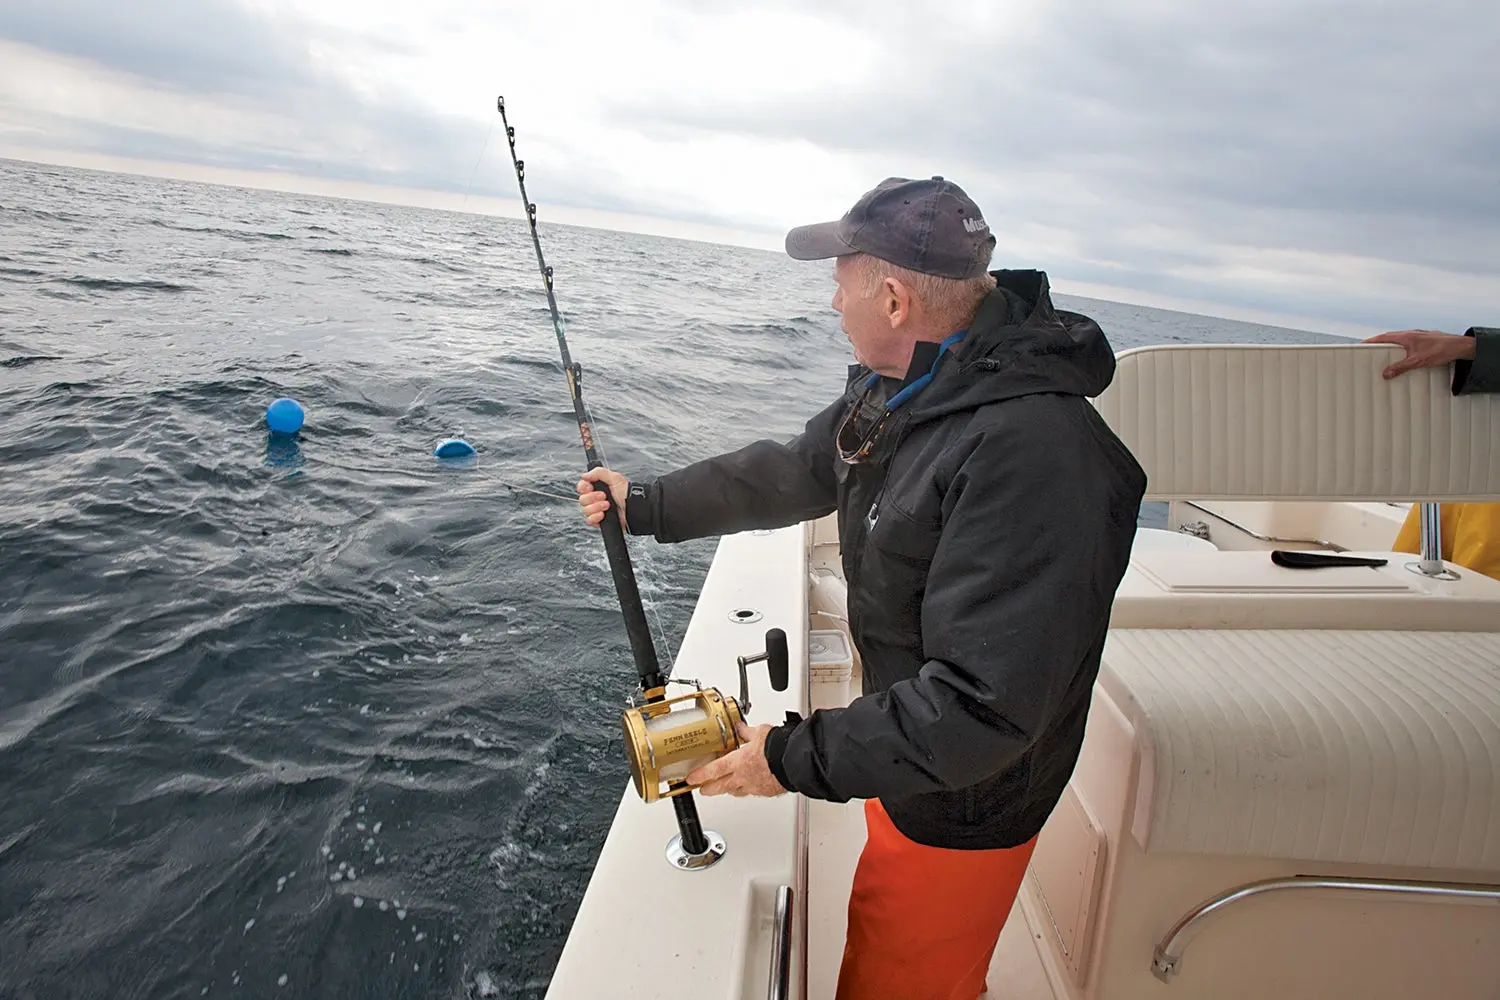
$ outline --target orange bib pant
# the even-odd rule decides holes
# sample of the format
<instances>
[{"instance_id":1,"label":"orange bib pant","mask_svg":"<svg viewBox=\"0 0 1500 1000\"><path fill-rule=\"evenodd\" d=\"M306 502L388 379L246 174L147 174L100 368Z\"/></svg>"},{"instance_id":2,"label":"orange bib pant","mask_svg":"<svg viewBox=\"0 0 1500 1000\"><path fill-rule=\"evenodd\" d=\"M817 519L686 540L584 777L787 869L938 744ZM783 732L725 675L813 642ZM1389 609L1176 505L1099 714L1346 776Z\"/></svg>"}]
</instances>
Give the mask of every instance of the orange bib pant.
<instances>
[{"instance_id":1,"label":"orange bib pant","mask_svg":"<svg viewBox=\"0 0 1500 1000\"><path fill-rule=\"evenodd\" d=\"M1000 933L1012 909L1036 841L1001 850L961 850L929 847L910 840L896 829L878 800L865 801L867 840L857 866L849 903L846 943L836 995L840 1000L973 1000L986 990L985 977Z\"/></svg>"}]
</instances>

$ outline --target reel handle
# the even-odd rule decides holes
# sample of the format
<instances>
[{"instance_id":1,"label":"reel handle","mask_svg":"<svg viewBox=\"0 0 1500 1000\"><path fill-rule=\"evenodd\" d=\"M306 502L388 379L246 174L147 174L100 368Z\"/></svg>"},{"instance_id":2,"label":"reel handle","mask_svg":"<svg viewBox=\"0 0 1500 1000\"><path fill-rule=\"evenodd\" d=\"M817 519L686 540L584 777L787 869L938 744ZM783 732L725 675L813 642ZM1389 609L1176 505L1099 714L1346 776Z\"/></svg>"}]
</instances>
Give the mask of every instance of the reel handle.
<instances>
[{"instance_id":1,"label":"reel handle","mask_svg":"<svg viewBox=\"0 0 1500 1000\"><path fill-rule=\"evenodd\" d=\"M786 633L781 628L771 628L765 634L765 651L751 656L741 656L737 658L740 684L739 704L742 717L747 717L751 706L748 686L747 665L766 660L772 689L785 692L789 683L789 654Z\"/></svg>"},{"instance_id":2,"label":"reel handle","mask_svg":"<svg viewBox=\"0 0 1500 1000\"><path fill-rule=\"evenodd\" d=\"M766 646L768 661L768 671L772 688L779 692L787 690L789 682L789 661L788 642L785 632L778 628L768 629L766 636Z\"/></svg>"}]
</instances>

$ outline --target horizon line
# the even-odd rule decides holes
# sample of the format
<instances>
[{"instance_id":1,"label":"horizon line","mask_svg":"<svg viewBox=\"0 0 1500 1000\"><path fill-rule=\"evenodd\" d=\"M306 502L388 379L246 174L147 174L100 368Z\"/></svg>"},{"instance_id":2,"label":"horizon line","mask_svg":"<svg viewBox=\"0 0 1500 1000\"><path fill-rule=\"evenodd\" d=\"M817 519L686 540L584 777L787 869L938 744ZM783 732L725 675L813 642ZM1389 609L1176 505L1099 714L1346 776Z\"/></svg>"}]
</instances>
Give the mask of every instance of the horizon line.
<instances>
[{"instance_id":1,"label":"horizon line","mask_svg":"<svg viewBox=\"0 0 1500 1000\"><path fill-rule=\"evenodd\" d=\"M270 170L255 170L45 148L0 144L0 158L28 163L201 184L415 208L520 221L526 218L520 199L346 180L335 180ZM1107 302L1357 339L1381 332L1378 327L1242 307L1094 282L1048 277L1055 293ZM548 222L599 231L651 236L782 254L782 239L769 232L559 204L548 204Z\"/></svg>"}]
</instances>

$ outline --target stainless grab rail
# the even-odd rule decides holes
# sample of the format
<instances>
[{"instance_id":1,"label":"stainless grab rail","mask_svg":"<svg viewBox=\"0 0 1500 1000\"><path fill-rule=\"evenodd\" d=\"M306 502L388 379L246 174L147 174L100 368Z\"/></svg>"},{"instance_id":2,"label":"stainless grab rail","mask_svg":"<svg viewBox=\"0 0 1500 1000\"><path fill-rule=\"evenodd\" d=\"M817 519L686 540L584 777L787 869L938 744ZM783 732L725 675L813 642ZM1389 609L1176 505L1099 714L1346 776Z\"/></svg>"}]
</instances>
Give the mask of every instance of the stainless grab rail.
<instances>
[{"instance_id":1,"label":"stainless grab rail","mask_svg":"<svg viewBox=\"0 0 1500 1000\"><path fill-rule=\"evenodd\" d=\"M782 885L777 891L767 1000L789 1000L790 994L792 901L793 891L790 886Z\"/></svg>"},{"instance_id":2,"label":"stainless grab rail","mask_svg":"<svg viewBox=\"0 0 1500 1000\"><path fill-rule=\"evenodd\" d=\"M1316 545L1337 552L1346 552L1346 548L1331 541L1313 538L1299 538L1267 535L1257 532L1225 515L1193 501L1181 501L1184 505L1200 511L1259 541L1275 543Z\"/></svg>"},{"instance_id":3,"label":"stainless grab rail","mask_svg":"<svg viewBox=\"0 0 1500 1000\"><path fill-rule=\"evenodd\" d=\"M1168 982L1179 971L1183 952L1208 918L1233 903L1269 892L1288 890L1333 890L1351 893L1374 893L1425 897L1444 902L1477 903L1500 903L1500 885L1450 883L1340 877L1293 876L1250 883L1225 892L1201 904L1183 916L1157 945L1152 962L1152 973L1163 982Z\"/></svg>"}]
</instances>

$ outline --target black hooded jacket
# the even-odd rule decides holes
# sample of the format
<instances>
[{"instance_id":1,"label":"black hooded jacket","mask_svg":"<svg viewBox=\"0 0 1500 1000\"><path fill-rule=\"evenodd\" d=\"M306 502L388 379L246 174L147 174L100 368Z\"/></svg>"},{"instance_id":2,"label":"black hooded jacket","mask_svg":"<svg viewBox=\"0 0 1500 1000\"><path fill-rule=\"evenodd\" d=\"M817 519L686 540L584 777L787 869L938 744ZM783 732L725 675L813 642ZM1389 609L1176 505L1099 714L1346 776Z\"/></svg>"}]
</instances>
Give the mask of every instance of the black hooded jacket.
<instances>
[{"instance_id":1,"label":"black hooded jacket","mask_svg":"<svg viewBox=\"0 0 1500 1000\"><path fill-rule=\"evenodd\" d=\"M983 849L1020 845L1037 834L1062 793L1076 762L1116 589L1126 569L1146 475L1085 397L1097 396L1114 377L1114 355L1101 329L1088 317L1054 309L1041 271L998 271L997 284L956 349L941 354L932 380L892 413L867 459L852 465L841 460L835 442L840 422L863 394L861 415L884 412L884 401L931 366L933 351L920 352L907 379L877 378L855 365L844 397L808 421L804 433L784 444L766 440L631 487L626 510L631 534L651 534L663 542L790 525L837 510L851 630L862 661L864 696L773 730L765 746L772 771L786 788L819 799L879 798L899 830L918 843L948 848ZM845 444L859 441L868 424L860 420Z\"/></svg>"}]
</instances>

